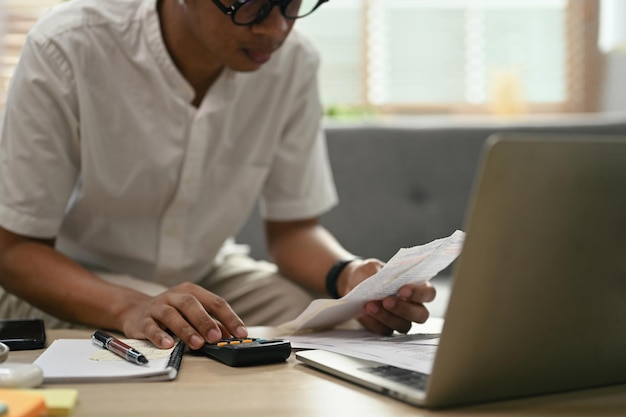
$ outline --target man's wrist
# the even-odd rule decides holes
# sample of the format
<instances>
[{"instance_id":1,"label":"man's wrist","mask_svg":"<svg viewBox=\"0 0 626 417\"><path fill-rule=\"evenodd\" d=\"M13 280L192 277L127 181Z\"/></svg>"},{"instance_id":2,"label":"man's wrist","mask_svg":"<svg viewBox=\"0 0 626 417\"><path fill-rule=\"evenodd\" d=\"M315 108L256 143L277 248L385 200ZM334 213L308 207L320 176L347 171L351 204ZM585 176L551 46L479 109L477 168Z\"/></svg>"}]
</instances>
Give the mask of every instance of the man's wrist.
<instances>
[{"instance_id":1,"label":"man's wrist","mask_svg":"<svg viewBox=\"0 0 626 417\"><path fill-rule=\"evenodd\" d=\"M335 263L328 272L326 276L326 290L329 295L333 298L337 299L341 297L338 290L338 281L342 271L346 268L347 265L356 260L361 258L355 257L356 258L346 259L340 260Z\"/></svg>"}]
</instances>

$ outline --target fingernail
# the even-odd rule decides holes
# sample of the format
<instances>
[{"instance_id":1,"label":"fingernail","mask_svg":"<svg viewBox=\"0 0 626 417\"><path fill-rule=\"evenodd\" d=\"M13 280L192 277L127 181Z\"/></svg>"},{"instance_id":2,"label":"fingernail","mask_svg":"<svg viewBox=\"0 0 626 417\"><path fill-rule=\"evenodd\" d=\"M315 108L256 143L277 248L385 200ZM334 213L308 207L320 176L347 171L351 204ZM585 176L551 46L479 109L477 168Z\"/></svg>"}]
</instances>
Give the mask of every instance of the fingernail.
<instances>
[{"instance_id":1,"label":"fingernail","mask_svg":"<svg viewBox=\"0 0 626 417\"><path fill-rule=\"evenodd\" d=\"M368 313L373 315L377 314L380 310L377 304L372 303L367 306L367 309Z\"/></svg>"},{"instance_id":2,"label":"fingernail","mask_svg":"<svg viewBox=\"0 0 626 417\"><path fill-rule=\"evenodd\" d=\"M240 326L235 329L235 335L240 338L246 337L248 334L247 330L244 326Z\"/></svg>"},{"instance_id":3,"label":"fingernail","mask_svg":"<svg viewBox=\"0 0 626 417\"><path fill-rule=\"evenodd\" d=\"M215 342L219 341L222 337L222 335L220 331L218 329L212 328L208 333L208 340L211 342Z\"/></svg>"},{"instance_id":4,"label":"fingernail","mask_svg":"<svg viewBox=\"0 0 626 417\"><path fill-rule=\"evenodd\" d=\"M190 339L190 345L194 348L198 349L204 345L204 341L200 336L196 335L192 335Z\"/></svg>"},{"instance_id":5,"label":"fingernail","mask_svg":"<svg viewBox=\"0 0 626 417\"><path fill-rule=\"evenodd\" d=\"M412 295L412 290L409 288L405 288L407 287L400 289L399 293L398 291L398 296L404 299L409 299Z\"/></svg>"},{"instance_id":6,"label":"fingernail","mask_svg":"<svg viewBox=\"0 0 626 417\"><path fill-rule=\"evenodd\" d=\"M396 299L393 297L389 297L383 300L383 306L387 309L393 309L396 305Z\"/></svg>"},{"instance_id":7,"label":"fingernail","mask_svg":"<svg viewBox=\"0 0 626 417\"><path fill-rule=\"evenodd\" d=\"M161 347L166 348L172 347L174 345L174 341L171 337L167 336L163 336L161 340Z\"/></svg>"}]
</instances>

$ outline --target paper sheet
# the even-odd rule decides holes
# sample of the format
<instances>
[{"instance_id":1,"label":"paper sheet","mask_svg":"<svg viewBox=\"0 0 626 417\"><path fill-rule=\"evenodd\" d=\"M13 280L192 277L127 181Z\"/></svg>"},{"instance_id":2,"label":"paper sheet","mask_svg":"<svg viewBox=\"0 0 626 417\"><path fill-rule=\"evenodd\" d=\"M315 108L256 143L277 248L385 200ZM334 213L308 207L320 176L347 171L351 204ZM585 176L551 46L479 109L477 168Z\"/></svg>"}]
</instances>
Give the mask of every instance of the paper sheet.
<instances>
[{"instance_id":1,"label":"paper sheet","mask_svg":"<svg viewBox=\"0 0 626 417\"><path fill-rule=\"evenodd\" d=\"M294 335L288 336L293 348L300 349L320 349L355 357L379 362L427 374L431 372L444 319L438 318L430 318L425 325L415 325L411 333L407 335L396 335L388 337L379 336L365 330L333 330Z\"/></svg>"},{"instance_id":2,"label":"paper sheet","mask_svg":"<svg viewBox=\"0 0 626 417\"><path fill-rule=\"evenodd\" d=\"M110 352L103 353L104 349L97 346L89 339L57 339L33 362L43 370L45 383L107 382L118 381L128 382L133 381L166 381L176 379L180 362L172 366L171 361L175 355L176 359L182 356L183 349L176 350L168 349L169 357L159 354L160 358L151 359L147 365L138 365L112 357L110 361L105 358ZM139 346L138 341L128 340L128 344L132 346ZM104 360L98 356L102 354L106 355Z\"/></svg>"},{"instance_id":3,"label":"paper sheet","mask_svg":"<svg viewBox=\"0 0 626 417\"><path fill-rule=\"evenodd\" d=\"M326 328L332 327L358 316L364 303L371 300L377 300L396 293L403 285L428 281L446 267L460 254L465 235L462 231L458 230L446 238L438 239L424 245L400 249L386 264L380 271L358 285L347 295L337 300L331 299L315 299L300 316L289 322L283 324L278 327L283 333L288 334L307 329Z\"/></svg>"}]
</instances>

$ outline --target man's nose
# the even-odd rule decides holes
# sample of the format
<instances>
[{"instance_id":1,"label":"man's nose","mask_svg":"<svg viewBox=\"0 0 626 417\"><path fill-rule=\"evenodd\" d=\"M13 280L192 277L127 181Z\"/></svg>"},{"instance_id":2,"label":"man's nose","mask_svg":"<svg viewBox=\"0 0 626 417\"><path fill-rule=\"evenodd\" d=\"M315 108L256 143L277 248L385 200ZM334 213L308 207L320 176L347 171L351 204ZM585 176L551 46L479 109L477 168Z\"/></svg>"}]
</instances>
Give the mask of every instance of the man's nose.
<instances>
[{"instance_id":1,"label":"man's nose","mask_svg":"<svg viewBox=\"0 0 626 417\"><path fill-rule=\"evenodd\" d=\"M289 30L290 26L290 22L282 14L279 7L275 6L265 18L259 23L252 25L252 31L256 33L274 37L277 38L283 38Z\"/></svg>"}]
</instances>

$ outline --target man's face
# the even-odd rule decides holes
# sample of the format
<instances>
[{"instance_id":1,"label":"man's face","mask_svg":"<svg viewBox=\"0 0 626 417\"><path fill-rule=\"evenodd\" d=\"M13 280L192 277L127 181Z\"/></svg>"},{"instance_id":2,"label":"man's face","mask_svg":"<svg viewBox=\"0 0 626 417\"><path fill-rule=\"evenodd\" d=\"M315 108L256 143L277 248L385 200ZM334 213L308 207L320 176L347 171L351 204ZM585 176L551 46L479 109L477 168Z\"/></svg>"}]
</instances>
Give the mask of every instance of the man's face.
<instances>
[{"instance_id":1,"label":"man's face","mask_svg":"<svg viewBox=\"0 0 626 417\"><path fill-rule=\"evenodd\" d=\"M180 5L187 28L191 37L190 41L196 44L203 56L199 56L198 59L209 60L214 64L221 64L238 71L254 71L261 67L282 44L293 27L294 21L285 19L280 12L279 8L275 7L265 19L253 26L238 26L233 23L230 17L222 13L211 0L187 0L184 5Z\"/></svg>"}]
</instances>

